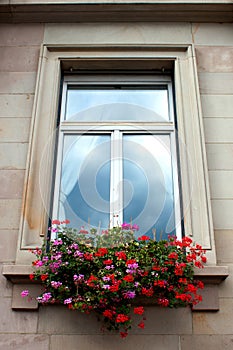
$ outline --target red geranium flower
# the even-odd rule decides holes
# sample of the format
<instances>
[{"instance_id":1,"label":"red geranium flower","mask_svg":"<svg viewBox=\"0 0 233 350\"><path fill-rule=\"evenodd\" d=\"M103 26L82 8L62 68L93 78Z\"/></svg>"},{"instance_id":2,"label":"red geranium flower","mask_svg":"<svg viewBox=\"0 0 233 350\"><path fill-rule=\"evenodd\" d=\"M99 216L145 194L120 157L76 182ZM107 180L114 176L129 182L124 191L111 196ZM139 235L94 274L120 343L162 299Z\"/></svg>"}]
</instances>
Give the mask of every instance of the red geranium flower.
<instances>
[{"instance_id":1,"label":"red geranium flower","mask_svg":"<svg viewBox=\"0 0 233 350\"><path fill-rule=\"evenodd\" d=\"M113 318L113 314L114 314L112 310L111 310L108 309L104 311L103 314L104 317L111 319Z\"/></svg>"},{"instance_id":2,"label":"red geranium flower","mask_svg":"<svg viewBox=\"0 0 233 350\"><path fill-rule=\"evenodd\" d=\"M126 261L126 265L133 264L137 263L136 262L136 260L135 259L131 259Z\"/></svg>"},{"instance_id":3,"label":"red geranium flower","mask_svg":"<svg viewBox=\"0 0 233 350\"><path fill-rule=\"evenodd\" d=\"M141 321L138 325L139 328L144 329L145 327L145 325L143 321Z\"/></svg>"},{"instance_id":4,"label":"red geranium flower","mask_svg":"<svg viewBox=\"0 0 233 350\"><path fill-rule=\"evenodd\" d=\"M126 332L120 332L121 339L122 338L123 338L127 337L128 333Z\"/></svg>"},{"instance_id":5,"label":"red geranium flower","mask_svg":"<svg viewBox=\"0 0 233 350\"><path fill-rule=\"evenodd\" d=\"M121 252L117 252L116 251L115 256L117 256L118 260L126 260L127 258L127 257L124 251L119 251Z\"/></svg>"},{"instance_id":6,"label":"red geranium flower","mask_svg":"<svg viewBox=\"0 0 233 350\"><path fill-rule=\"evenodd\" d=\"M122 279L125 281L129 282L133 282L134 281L134 277L131 275L127 275Z\"/></svg>"},{"instance_id":7,"label":"red geranium flower","mask_svg":"<svg viewBox=\"0 0 233 350\"><path fill-rule=\"evenodd\" d=\"M141 236L137 239L140 241L143 241L150 240L150 237L145 235Z\"/></svg>"},{"instance_id":8,"label":"red geranium flower","mask_svg":"<svg viewBox=\"0 0 233 350\"><path fill-rule=\"evenodd\" d=\"M110 265L114 262L110 259L106 259L108 260L104 260L103 263L103 264L108 265Z\"/></svg>"},{"instance_id":9,"label":"red geranium flower","mask_svg":"<svg viewBox=\"0 0 233 350\"><path fill-rule=\"evenodd\" d=\"M144 312L144 308L141 306L137 307L135 307L134 310L134 314L142 315Z\"/></svg>"},{"instance_id":10,"label":"red geranium flower","mask_svg":"<svg viewBox=\"0 0 233 350\"><path fill-rule=\"evenodd\" d=\"M60 225L62 223L58 220L54 220L53 219L52 224Z\"/></svg>"},{"instance_id":11,"label":"red geranium flower","mask_svg":"<svg viewBox=\"0 0 233 350\"><path fill-rule=\"evenodd\" d=\"M128 321L129 321L130 317L124 314L118 314L116 318L116 322L119 323L124 323Z\"/></svg>"},{"instance_id":12,"label":"red geranium flower","mask_svg":"<svg viewBox=\"0 0 233 350\"><path fill-rule=\"evenodd\" d=\"M176 252L172 252L168 255L168 259L176 259L174 260L178 259L178 254Z\"/></svg>"},{"instance_id":13,"label":"red geranium flower","mask_svg":"<svg viewBox=\"0 0 233 350\"><path fill-rule=\"evenodd\" d=\"M142 294L148 296L146 297L151 297L154 293L153 288L152 287L148 289L144 287L142 289Z\"/></svg>"},{"instance_id":14,"label":"red geranium flower","mask_svg":"<svg viewBox=\"0 0 233 350\"><path fill-rule=\"evenodd\" d=\"M91 261L93 259L93 255L90 253L87 252L83 255L86 260Z\"/></svg>"},{"instance_id":15,"label":"red geranium flower","mask_svg":"<svg viewBox=\"0 0 233 350\"><path fill-rule=\"evenodd\" d=\"M105 256L108 252L108 249L106 248L99 248L95 254L96 257L101 257Z\"/></svg>"},{"instance_id":16,"label":"red geranium flower","mask_svg":"<svg viewBox=\"0 0 233 350\"><path fill-rule=\"evenodd\" d=\"M40 276L41 280L41 281L45 281L48 277L48 274L43 274Z\"/></svg>"}]
</instances>

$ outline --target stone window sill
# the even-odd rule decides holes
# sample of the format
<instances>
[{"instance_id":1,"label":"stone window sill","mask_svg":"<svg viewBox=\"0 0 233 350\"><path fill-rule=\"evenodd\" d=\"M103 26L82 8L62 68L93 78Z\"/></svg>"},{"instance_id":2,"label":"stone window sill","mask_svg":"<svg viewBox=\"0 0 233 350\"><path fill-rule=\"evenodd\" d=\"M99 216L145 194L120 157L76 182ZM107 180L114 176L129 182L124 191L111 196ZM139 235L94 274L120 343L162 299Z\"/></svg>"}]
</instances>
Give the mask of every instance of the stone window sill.
<instances>
[{"instance_id":1,"label":"stone window sill","mask_svg":"<svg viewBox=\"0 0 233 350\"><path fill-rule=\"evenodd\" d=\"M30 289L30 295L35 296L39 295L41 292L41 285L39 282L31 281L28 276L33 272L33 267L26 265L3 265L3 275L13 283L12 309L17 310L34 310L38 309L38 303L34 299L30 302L20 296L21 291L25 289ZM202 270L195 270L195 277L200 280L204 282L205 286L204 290L202 292L203 301L199 304L194 307L193 311L219 311L219 303L218 288L219 284L225 280L229 274L228 271L228 267L224 266L207 266Z\"/></svg>"}]
</instances>

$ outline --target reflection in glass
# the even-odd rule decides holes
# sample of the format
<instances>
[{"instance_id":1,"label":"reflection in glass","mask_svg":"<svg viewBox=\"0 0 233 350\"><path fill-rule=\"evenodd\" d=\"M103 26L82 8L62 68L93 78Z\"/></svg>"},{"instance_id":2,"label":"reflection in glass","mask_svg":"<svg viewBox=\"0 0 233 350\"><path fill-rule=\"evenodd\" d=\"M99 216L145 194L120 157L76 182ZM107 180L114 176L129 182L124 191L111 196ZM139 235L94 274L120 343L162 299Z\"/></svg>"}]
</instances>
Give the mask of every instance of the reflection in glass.
<instances>
[{"instance_id":1,"label":"reflection in glass","mask_svg":"<svg viewBox=\"0 0 233 350\"><path fill-rule=\"evenodd\" d=\"M92 135L65 135L64 139L63 158L61 176L59 204L59 210L58 217L63 219L67 218L71 221L70 226L79 228L88 223L92 226L108 227L109 223L110 180L110 135Z\"/></svg>"},{"instance_id":2,"label":"reflection in glass","mask_svg":"<svg viewBox=\"0 0 233 350\"><path fill-rule=\"evenodd\" d=\"M156 239L166 239L168 234L173 234L175 227L174 199L171 157L170 148L170 139L169 135L125 135L123 139L123 179L125 184L130 183L131 185L124 186L124 209L123 216L125 222L132 222L140 226L139 236L143 234L155 238L152 232L152 228L156 230Z\"/></svg>"},{"instance_id":3,"label":"reflection in glass","mask_svg":"<svg viewBox=\"0 0 233 350\"><path fill-rule=\"evenodd\" d=\"M70 88L67 92L67 100L65 116L65 120L86 121L96 121L107 120L111 121L118 120L128 120L141 121L145 120L150 121L169 121L168 98L168 93L166 87L162 89L160 88L152 89L144 89L140 90L132 89L106 89L98 90Z\"/></svg>"}]
</instances>

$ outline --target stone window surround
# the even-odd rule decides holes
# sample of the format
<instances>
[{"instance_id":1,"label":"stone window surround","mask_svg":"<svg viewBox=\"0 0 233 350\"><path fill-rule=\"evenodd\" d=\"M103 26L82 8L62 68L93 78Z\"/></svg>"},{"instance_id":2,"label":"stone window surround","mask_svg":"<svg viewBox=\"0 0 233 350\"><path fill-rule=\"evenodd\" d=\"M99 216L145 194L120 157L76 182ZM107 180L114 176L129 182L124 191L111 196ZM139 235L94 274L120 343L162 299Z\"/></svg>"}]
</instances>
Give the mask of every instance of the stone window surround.
<instances>
[{"instance_id":1,"label":"stone window surround","mask_svg":"<svg viewBox=\"0 0 233 350\"><path fill-rule=\"evenodd\" d=\"M37 303L26 303L20 296L20 291L28 286L31 269L32 254L28 250L42 245L47 229L50 203L54 157L54 150L56 142L56 126L59 101L61 70L67 70L80 68L105 69L111 66L120 69L132 68L136 70L151 67L161 71L174 67L175 97L179 135L179 140L182 198L184 210L184 226L186 234L207 249L208 265L203 271L197 271L197 275L207 283L204 293L208 294L203 303L197 306L196 310L218 310L218 294L217 285L228 276L227 267L216 266L216 258L206 159L199 90L197 77L195 53L193 45L159 45L144 45L143 47L135 45L92 45L83 45L68 47L64 45L42 45L38 70L31 130L27 169L17 252L15 265L4 265L3 273L14 285L13 290L12 309L34 309L38 307ZM191 165L186 156L187 150L192 163ZM39 285L32 284L33 288L37 291Z\"/></svg>"}]
</instances>

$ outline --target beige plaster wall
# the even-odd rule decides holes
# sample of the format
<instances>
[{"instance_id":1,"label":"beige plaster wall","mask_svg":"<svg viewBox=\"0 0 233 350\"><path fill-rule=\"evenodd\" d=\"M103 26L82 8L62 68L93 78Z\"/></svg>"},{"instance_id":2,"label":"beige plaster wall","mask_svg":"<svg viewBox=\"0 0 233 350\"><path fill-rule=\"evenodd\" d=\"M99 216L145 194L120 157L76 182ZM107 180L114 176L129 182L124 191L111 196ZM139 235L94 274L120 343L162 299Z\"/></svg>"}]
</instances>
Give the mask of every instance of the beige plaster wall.
<instances>
[{"instance_id":1,"label":"beige plaster wall","mask_svg":"<svg viewBox=\"0 0 233 350\"><path fill-rule=\"evenodd\" d=\"M233 185L233 30L231 24L206 24L174 23L166 24L158 23L106 24L60 24L0 25L0 154L0 267L4 263L14 262L15 256L25 170L36 77L39 55L39 48L42 42L53 44L65 43L76 44L96 43L105 44L119 43L128 44L132 43L163 44L194 44L195 48L202 105L210 184L218 263L222 265L229 265L231 275L220 287L220 312L198 312L191 314L190 310L168 310L148 307L146 326L145 330L133 329L131 335L123 342L118 336L102 335L95 318L69 311L61 307L45 307L36 312L11 311L12 286L0 273L0 308L1 312L0 333L0 350L16 349L33 350L85 349L89 350L125 349L194 350L202 348L214 350L224 349L229 350L233 349L233 279Z\"/></svg>"}]
</instances>

